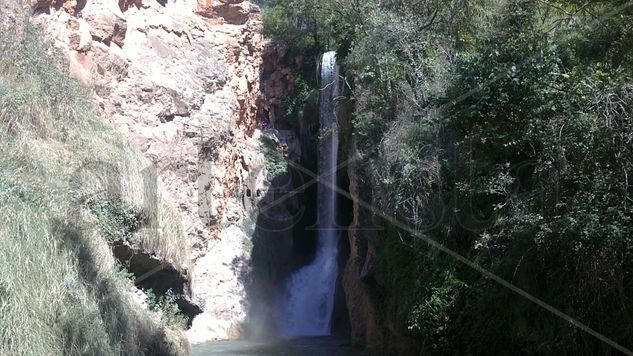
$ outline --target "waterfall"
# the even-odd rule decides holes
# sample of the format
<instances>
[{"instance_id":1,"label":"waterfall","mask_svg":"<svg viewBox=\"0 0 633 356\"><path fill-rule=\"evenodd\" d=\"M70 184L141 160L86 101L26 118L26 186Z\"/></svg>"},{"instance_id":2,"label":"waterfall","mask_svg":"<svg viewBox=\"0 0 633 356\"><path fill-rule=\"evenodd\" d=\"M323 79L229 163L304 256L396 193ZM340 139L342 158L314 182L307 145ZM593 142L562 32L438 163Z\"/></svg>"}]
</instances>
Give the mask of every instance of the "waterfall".
<instances>
[{"instance_id":1,"label":"waterfall","mask_svg":"<svg viewBox=\"0 0 633 356\"><path fill-rule=\"evenodd\" d=\"M314 261L296 272L286 281L286 296L281 307L282 312L279 316L279 331L282 337L314 336L329 335L331 330L331 320L334 301L334 293L338 270L337 262L339 231L336 227L335 219L337 213L336 192L333 188L336 184L336 175L338 144L338 135L334 100L339 94L339 75L336 63L336 53L332 51L323 55L321 67L321 95L319 116L321 132L319 143L319 153L318 172L320 179L318 185L317 208L318 243Z\"/></svg>"}]
</instances>

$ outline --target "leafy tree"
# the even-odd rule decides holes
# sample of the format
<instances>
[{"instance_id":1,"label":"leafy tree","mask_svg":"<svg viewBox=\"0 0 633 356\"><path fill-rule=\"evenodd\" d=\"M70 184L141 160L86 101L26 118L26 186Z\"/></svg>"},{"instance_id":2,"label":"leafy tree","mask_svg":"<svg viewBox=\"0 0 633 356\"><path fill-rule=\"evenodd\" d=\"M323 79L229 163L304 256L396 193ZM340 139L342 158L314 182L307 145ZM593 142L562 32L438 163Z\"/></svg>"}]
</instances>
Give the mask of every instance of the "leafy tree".
<instances>
[{"instance_id":1,"label":"leafy tree","mask_svg":"<svg viewBox=\"0 0 633 356\"><path fill-rule=\"evenodd\" d=\"M353 132L362 161L360 182L372 201L396 218L626 347L633 348L633 329L621 326L631 324L633 305L627 296L633 292L631 199L630 190L633 151L633 61L631 26L633 7L621 0L582 1L568 0L440 1L428 0L308 1L280 0L267 9L266 33L298 50L315 51L337 49L349 83L353 83ZM451 258L438 253L406 231L386 224L378 240L378 286L374 294L386 316L395 321L397 332L416 340L421 352L481 354L500 353L580 354L611 353L611 347Z\"/></svg>"}]
</instances>

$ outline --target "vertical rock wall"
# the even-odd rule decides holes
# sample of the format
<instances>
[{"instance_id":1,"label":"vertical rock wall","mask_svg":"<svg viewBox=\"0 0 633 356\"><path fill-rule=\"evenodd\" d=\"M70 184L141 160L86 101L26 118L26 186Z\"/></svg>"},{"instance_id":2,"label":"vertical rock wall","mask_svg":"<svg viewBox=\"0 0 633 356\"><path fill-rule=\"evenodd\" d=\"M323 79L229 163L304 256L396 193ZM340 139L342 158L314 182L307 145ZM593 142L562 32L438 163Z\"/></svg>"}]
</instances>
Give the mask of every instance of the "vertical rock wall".
<instances>
[{"instance_id":1,"label":"vertical rock wall","mask_svg":"<svg viewBox=\"0 0 633 356\"><path fill-rule=\"evenodd\" d=\"M261 34L261 18L258 7L241 0L30 0L29 4L35 12L34 21L41 23L54 41L65 52L71 73L83 84L93 88L95 101L104 118L132 140L148 160L156 167L159 179L166 188L174 205L179 211L190 241L182 241L183 248L192 247L194 268L192 296L201 305L203 313L194 319L189 335L192 343L237 336L245 315L246 305L243 275L249 264L248 235L243 227L257 205L258 196L242 194L246 190L265 193L269 184L265 179L264 159L259 150L259 132L256 121L263 40Z\"/></svg>"}]
</instances>

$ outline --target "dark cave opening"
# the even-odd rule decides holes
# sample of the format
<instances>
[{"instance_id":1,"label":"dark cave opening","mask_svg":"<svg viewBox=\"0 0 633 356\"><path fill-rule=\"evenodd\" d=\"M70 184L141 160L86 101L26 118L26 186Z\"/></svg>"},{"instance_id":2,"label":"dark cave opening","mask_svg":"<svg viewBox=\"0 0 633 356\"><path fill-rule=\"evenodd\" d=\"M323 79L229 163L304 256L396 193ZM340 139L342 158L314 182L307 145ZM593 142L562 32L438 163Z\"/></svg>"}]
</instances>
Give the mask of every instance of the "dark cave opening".
<instances>
[{"instance_id":1,"label":"dark cave opening","mask_svg":"<svg viewBox=\"0 0 633 356\"><path fill-rule=\"evenodd\" d=\"M157 296L173 295L173 302L177 305L187 322L187 326L190 327L194 317L202 312L201 307L190 300L189 282L186 275L171 264L151 254L137 249L124 242L119 241L113 245L113 254L117 259L135 278L134 284L139 288L146 290L150 290Z\"/></svg>"}]
</instances>

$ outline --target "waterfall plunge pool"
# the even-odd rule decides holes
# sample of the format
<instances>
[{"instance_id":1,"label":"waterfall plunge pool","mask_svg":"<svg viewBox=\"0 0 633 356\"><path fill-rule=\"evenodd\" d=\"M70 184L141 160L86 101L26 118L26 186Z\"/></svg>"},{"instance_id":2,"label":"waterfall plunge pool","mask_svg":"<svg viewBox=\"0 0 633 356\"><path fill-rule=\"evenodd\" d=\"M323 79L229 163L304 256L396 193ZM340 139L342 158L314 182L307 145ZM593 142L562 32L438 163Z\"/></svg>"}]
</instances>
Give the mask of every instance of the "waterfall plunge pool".
<instances>
[{"instance_id":1,"label":"waterfall plunge pool","mask_svg":"<svg viewBox=\"0 0 633 356\"><path fill-rule=\"evenodd\" d=\"M327 336L322 337L310 337L285 340L254 341L242 340L237 340L221 341L192 345L192 356L221 355L262 355L260 356L284 355L289 356L293 355L312 356L358 356L362 355L362 351L351 344L349 340Z\"/></svg>"}]
</instances>

